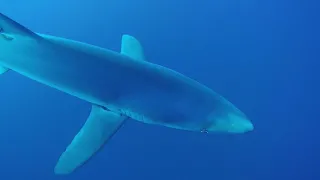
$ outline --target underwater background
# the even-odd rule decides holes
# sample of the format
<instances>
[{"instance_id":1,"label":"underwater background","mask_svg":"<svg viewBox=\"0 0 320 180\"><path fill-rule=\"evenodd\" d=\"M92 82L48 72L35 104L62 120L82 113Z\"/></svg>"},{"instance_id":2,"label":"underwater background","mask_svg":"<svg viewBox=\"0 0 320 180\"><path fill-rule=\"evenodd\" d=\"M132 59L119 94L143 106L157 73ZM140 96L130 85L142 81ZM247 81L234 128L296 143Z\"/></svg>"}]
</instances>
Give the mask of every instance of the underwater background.
<instances>
[{"instance_id":1,"label":"underwater background","mask_svg":"<svg viewBox=\"0 0 320 180\"><path fill-rule=\"evenodd\" d=\"M98 180L102 179L119 180L179 180L269 180L273 179L308 180L320 180L320 139L319 128L320 113L319 56L320 48L319 1L259 0L40 0L0 0L0 11L33 31L73 39L119 51L122 34L126 33L135 36L142 44L148 61L166 66L184 74L208 86L228 99L240 109L253 121L255 128L253 132L242 134L208 134L187 132L153 125L148 125L133 121L128 121L104 148L85 165L72 174L65 176L54 175L53 169L60 155L80 129L89 114L91 107L88 103L36 82L11 71L0 76L0 179L13 180L59 180Z\"/></svg>"}]
</instances>

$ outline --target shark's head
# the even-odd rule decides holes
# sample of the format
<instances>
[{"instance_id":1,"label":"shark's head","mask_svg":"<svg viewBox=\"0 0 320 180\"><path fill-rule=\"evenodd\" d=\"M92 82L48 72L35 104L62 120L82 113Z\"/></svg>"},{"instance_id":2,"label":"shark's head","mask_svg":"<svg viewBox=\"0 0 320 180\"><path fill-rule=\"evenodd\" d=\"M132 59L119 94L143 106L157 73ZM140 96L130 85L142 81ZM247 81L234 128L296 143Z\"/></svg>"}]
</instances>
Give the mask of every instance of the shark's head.
<instances>
[{"instance_id":1,"label":"shark's head","mask_svg":"<svg viewBox=\"0 0 320 180\"><path fill-rule=\"evenodd\" d=\"M208 132L218 132L237 133L244 133L252 131L254 128L254 127L251 121L244 116L238 114L232 113L228 113L224 115L219 117L215 117L211 124L206 130Z\"/></svg>"},{"instance_id":2,"label":"shark's head","mask_svg":"<svg viewBox=\"0 0 320 180\"><path fill-rule=\"evenodd\" d=\"M207 120L208 124L207 123L203 131L207 133L214 133L218 132L227 133L244 133L252 131L254 127L252 123L246 116L246 115L229 102L226 101L225 104L222 109L210 114Z\"/></svg>"}]
</instances>

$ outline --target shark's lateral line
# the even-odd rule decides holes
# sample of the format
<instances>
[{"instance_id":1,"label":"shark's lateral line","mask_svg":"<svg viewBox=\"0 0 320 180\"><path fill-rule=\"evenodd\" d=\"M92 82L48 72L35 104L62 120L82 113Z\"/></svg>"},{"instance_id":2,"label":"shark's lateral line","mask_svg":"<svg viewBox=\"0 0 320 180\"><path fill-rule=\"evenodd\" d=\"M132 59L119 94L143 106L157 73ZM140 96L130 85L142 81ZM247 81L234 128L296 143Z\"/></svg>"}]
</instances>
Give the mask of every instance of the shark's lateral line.
<instances>
[{"instance_id":1,"label":"shark's lateral line","mask_svg":"<svg viewBox=\"0 0 320 180\"><path fill-rule=\"evenodd\" d=\"M253 130L253 125L242 112L224 98L205 86L183 75L165 67L145 61L143 50L140 44L133 36L123 35L120 53L80 42L33 32L4 15L0 13L0 74L12 70L36 81L84 100L92 104L92 110L85 124L61 156L55 168L55 174L67 174L72 172L78 167L82 165L100 149L117 131L127 119L132 119L146 123L159 125L184 130L210 133L211 132L244 133Z\"/></svg>"}]
</instances>

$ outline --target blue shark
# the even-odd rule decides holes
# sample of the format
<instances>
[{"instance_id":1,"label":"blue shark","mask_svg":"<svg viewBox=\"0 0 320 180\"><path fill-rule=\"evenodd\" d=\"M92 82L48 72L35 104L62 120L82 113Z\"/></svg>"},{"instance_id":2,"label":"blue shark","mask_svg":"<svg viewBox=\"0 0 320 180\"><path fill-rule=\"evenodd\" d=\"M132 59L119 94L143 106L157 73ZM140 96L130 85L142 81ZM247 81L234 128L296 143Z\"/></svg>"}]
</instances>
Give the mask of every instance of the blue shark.
<instances>
[{"instance_id":1,"label":"blue shark","mask_svg":"<svg viewBox=\"0 0 320 180\"><path fill-rule=\"evenodd\" d=\"M248 132L254 129L253 123L248 119L246 115L225 98L204 85L172 69L147 61L141 43L133 36L126 34L122 36L121 53L82 42L34 32L5 15L0 13L0 75L10 70L20 74L30 79L78 98L92 104L91 112L83 126L60 156L54 169L55 174L70 174L90 160L112 137L127 120L135 120L147 124L158 125L181 130L214 134L215 133L228 133L239 134Z\"/></svg>"}]
</instances>

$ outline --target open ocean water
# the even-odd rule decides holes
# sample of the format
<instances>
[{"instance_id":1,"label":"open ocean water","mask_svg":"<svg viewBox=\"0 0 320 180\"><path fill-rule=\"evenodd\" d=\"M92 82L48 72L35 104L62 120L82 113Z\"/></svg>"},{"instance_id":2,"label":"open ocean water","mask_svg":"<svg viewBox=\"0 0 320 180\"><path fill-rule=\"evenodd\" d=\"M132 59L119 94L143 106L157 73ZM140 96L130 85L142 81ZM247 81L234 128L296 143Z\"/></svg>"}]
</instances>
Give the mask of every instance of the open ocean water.
<instances>
[{"instance_id":1,"label":"open ocean water","mask_svg":"<svg viewBox=\"0 0 320 180\"><path fill-rule=\"evenodd\" d=\"M0 80L0 180L7 180L236 180L320 180L320 136L319 132L320 122L320 79L319 62L320 44L319 1L279 0L96 0L0 0L0 11L33 31L72 39L119 51L122 34L130 34L139 39L143 46L148 61L166 66L184 74L208 86L225 97L242 110L253 121L255 128L253 132L242 134L207 134L186 132L153 125L148 125L129 120L92 160L72 174L64 176L54 174L53 169L60 155L83 125L91 109L91 105L81 100L31 80L12 71L2 74Z\"/></svg>"}]
</instances>

